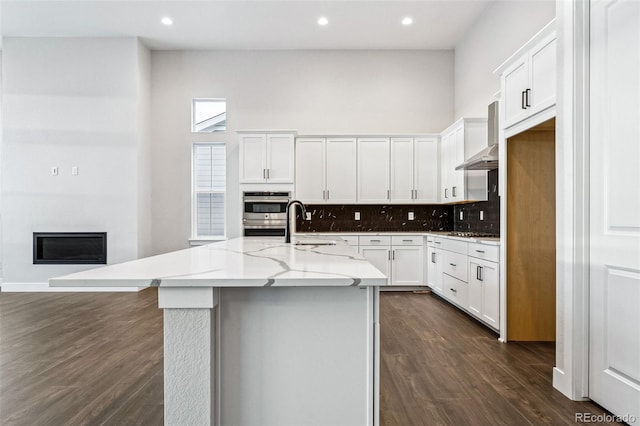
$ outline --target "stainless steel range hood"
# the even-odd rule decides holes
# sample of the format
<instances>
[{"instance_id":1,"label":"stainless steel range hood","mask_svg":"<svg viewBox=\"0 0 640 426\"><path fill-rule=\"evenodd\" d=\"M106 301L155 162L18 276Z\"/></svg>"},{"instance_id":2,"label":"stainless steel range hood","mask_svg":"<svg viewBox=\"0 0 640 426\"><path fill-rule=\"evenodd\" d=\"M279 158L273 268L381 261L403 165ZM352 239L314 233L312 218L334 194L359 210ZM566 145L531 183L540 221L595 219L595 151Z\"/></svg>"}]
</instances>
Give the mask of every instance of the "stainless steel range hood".
<instances>
[{"instance_id":1,"label":"stainless steel range hood","mask_svg":"<svg viewBox=\"0 0 640 426\"><path fill-rule=\"evenodd\" d=\"M492 170L498 168L498 156L499 152L498 137L498 102L496 101L488 106L488 146L476 154L472 156L463 163L456 167L455 170Z\"/></svg>"}]
</instances>

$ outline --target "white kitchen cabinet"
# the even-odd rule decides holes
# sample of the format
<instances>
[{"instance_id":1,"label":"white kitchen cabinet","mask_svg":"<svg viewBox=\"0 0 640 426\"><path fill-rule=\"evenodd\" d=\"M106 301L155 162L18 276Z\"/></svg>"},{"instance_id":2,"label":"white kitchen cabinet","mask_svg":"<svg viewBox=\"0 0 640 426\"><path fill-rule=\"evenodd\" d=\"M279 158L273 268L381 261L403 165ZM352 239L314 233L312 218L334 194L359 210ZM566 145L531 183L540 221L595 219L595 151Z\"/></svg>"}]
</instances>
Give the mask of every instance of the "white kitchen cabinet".
<instances>
[{"instance_id":1,"label":"white kitchen cabinet","mask_svg":"<svg viewBox=\"0 0 640 426\"><path fill-rule=\"evenodd\" d=\"M294 133L270 133L238 132L240 136L240 183L293 183L294 177Z\"/></svg>"},{"instance_id":2,"label":"white kitchen cabinet","mask_svg":"<svg viewBox=\"0 0 640 426\"><path fill-rule=\"evenodd\" d=\"M442 265L443 261L441 245L441 239L437 237L429 236L427 238L427 256L426 260L427 264L427 283L433 291L440 295L443 295L443 272Z\"/></svg>"},{"instance_id":3,"label":"white kitchen cabinet","mask_svg":"<svg viewBox=\"0 0 640 426\"><path fill-rule=\"evenodd\" d=\"M357 165L357 197L359 203L368 203L373 204L390 202L390 138L357 138L357 156L358 160Z\"/></svg>"},{"instance_id":4,"label":"white kitchen cabinet","mask_svg":"<svg viewBox=\"0 0 640 426\"><path fill-rule=\"evenodd\" d=\"M296 198L307 204L337 203L347 204L356 202L356 138L315 138L305 137L296 139L296 166L295 170Z\"/></svg>"},{"instance_id":5,"label":"white kitchen cabinet","mask_svg":"<svg viewBox=\"0 0 640 426\"><path fill-rule=\"evenodd\" d=\"M499 329L499 270L498 263L488 261L476 258L469 257L469 279L468 283L469 289L469 294L468 298L469 302L468 309L470 313L489 325L495 329Z\"/></svg>"},{"instance_id":6,"label":"white kitchen cabinet","mask_svg":"<svg viewBox=\"0 0 640 426\"><path fill-rule=\"evenodd\" d=\"M399 137L390 139L391 160L390 169L390 201L400 203L438 203L439 162L439 141L437 136L431 137Z\"/></svg>"},{"instance_id":7,"label":"white kitchen cabinet","mask_svg":"<svg viewBox=\"0 0 640 426\"><path fill-rule=\"evenodd\" d=\"M404 235L382 236L369 236L361 235L359 238L359 250L362 255L390 278L390 284L400 286L420 286L424 285L423 236Z\"/></svg>"},{"instance_id":8,"label":"white kitchen cabinet","mask_svg":"<svg viewBox=\"0 0 640 426\"><path fill-rule=\"evenodd\" d=\"M495 71L501 75L502 104L504 128L508 128L513 125L554 105L556 101L556 36L553 22L544 28Z\"/></svg>"},{"instance_id":9,"label":"white kitchen cabinet","mask_svg":"<svg viewBox=\"0 0 640 426\"><path fill-rule=\"evenodd\" d=\"M444 203L453 203L471 201L487 201L487 171L476 171L456 170L454 169L468 158L487 146L487 118L462 118L441 133L441 182L440 201Z\"/></svg>"}]
</instances>

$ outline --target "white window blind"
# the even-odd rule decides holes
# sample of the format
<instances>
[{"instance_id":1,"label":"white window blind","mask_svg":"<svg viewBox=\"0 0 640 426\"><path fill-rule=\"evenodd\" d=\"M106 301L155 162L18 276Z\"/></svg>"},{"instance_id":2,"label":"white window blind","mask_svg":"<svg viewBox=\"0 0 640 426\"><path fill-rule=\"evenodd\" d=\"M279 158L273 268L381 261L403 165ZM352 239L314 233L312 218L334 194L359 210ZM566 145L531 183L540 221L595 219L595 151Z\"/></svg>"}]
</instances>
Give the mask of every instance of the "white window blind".
<instances>
[{"instance_id":1,"label":"white window blind","mask_svg":"<svg viewBox=\"0 0 640 426\"><path fill-rule=\"evenodd\" d=\"M193 151L193 183L194 187L193 204L193 232L195 238L223 237L225 233L225 203L226 181L226 148L224 144L195 144Z\"/></svg>"}]
</instances>

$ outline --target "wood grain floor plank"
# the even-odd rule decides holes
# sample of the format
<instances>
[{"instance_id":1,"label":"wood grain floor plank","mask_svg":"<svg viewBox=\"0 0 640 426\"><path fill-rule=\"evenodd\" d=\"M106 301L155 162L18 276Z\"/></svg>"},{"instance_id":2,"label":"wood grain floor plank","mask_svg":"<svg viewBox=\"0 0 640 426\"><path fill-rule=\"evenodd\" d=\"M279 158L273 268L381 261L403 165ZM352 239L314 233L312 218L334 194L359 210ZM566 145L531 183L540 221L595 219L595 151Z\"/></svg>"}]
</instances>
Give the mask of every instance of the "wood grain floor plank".
<instances>
[{"instance_id":1,"label":"wood grain floor plank","mask_svg":"<svg viewBox=\"0 0 640 426\"><path fill-rule=\"evenodd\" d=\"M127 293L0 293L0 424L13 426L50 425L161 425L163 421L163 380L162 311L157 308L157 290L151 289L135 294ZM496 334L434 295L385 292L381 297L381 426L574 424L575 412L604 413L596 404L572 402L551 387L551 375L556 347L551 343L498 343Z\"/></svg>"}]
</instances>

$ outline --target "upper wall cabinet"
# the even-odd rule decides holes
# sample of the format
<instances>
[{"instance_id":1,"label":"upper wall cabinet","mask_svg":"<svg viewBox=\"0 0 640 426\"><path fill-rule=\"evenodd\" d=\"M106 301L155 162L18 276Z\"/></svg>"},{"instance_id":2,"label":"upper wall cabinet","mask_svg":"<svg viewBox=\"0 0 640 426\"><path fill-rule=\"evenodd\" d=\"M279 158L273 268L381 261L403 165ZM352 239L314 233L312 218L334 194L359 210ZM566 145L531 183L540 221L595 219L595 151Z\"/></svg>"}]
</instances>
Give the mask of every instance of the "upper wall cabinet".
<instances>
[{"instance_id":1,"label":"upper wall cabinet","mask_svg":"<svg viewBox=\"0 0 640 426\"><path fill-rule=\"evenodd\" d=\"M294 133L238 132L240 136L240 183L293 183L294 179Z\"/></svg>"},{"instance_id":2,"label":"upper wall cabinet","mask_svg":"<svg viewBox=\"0 0 640 426\"><path fill-rule=\"evenodd\" d=\"M390 139L390 159L391 163L390 172L390 201L401 203L438 203L439 161L439 138L435 136L428 136L424 137L399 137Z\"/></svg>"},{"instance_id":3,"label":"upper wall cabinet","mask_svg":"<svg viewBox=\"0 0 640 426\"><path fill-rule=\"evenodd\" d=\"M488 194L487 171L477 171L455 170L455 168L471 156L487 146L487 118L462 118L441 133L441 186L440 201L444 203L454 203L470 201L487 201Z\"/></svg>"},{"instance_id":4,"label":"upper wall cabinet","mask_svg":"<svg viewBox=\"0 0 640 426\"><path fill-rule=\"evenodd\" d=\"M358 202L376 204L390 202L390 139L382 137L380 138L358 138L357 142L358 146L357 178L358 198Z\"/></svg>"},{"instance_id":5,"label":"upper wall cabinet","mask_svg":"<svg viewBox=\"0 0 640 426\"><path fill-rule=\"evenodd\" d=\"M544 28L495 71L501 75L501 82L504 128L507 128L555 104L556 100L556 38L554 21Z\"/></svg>"},{"instance_id":6,"label":"upper wall cabinet","mask_svg":"<svg viewBox=\"0 0 640 426\"><path fill-rule=\"evenodd\" d=\"M328 203L351 204L356 203L356 138L344 137L301 137L296 139L296 170L295 174L296 190L296 198L307 204L317 204Z\"/></svg>"}]
</instances>

